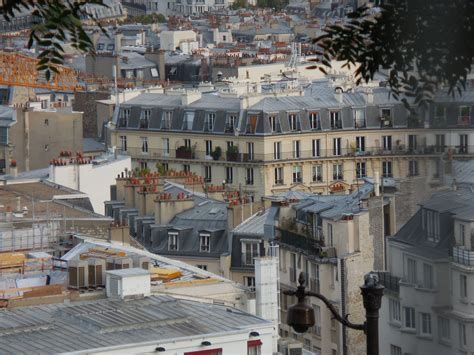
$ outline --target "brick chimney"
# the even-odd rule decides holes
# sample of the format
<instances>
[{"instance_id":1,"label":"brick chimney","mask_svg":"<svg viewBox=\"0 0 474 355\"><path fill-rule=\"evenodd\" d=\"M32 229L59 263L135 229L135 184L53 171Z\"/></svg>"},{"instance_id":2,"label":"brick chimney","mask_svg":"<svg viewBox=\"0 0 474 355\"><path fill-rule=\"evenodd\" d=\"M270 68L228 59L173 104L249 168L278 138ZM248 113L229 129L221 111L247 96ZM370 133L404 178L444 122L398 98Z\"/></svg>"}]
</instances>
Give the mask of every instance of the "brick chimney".
<instances>
[{"instance_id":1,"label":"brick chimney","mask_svg":"<svg viewBox=\"0 0 474 355\"><path fill-rule=\"evenodd\" d=\"M184 193L178 194L177 198L172 198L170 193L160 193L155 201L155 223L160 225L164 225L169 224L172 219L178 214L193 207L194 207L194 199L186 196Z\"/></svg>"}]
</instances>

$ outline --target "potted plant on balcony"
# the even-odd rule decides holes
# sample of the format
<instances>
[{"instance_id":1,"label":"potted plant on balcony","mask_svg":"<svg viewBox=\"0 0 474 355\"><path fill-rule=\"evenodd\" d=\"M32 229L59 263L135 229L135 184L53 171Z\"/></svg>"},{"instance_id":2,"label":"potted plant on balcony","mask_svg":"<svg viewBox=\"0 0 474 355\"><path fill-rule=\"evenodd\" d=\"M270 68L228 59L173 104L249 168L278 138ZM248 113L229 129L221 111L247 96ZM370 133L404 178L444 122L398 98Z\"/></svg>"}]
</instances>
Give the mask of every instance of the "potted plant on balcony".
<instances>
[{"instance_id":1,"label":"potted plant on balcony","mask_svg":"<svg viewBox=\"0 0 474 355\"><path fill-rule=\"evenodd\" d=\"M239 151L238 146L230 146L226 153L228 162L229 161L238 161L239 155Z\"/></svg>"},{"instance_id":2,"label":"potted plant on balcony","mask_svg":"<svg viewBox=\"0 0 474 355\"><path fill-rule=\"evenodd\" d=\"M218 145L211 153L212 158L216 161L219 160L222 154L222 151L220 147Z\"/></svg>"},{"instance_id":3,"label":"potted plant on balcony","mask_svg":"<svg viewBox=\"0 0 474 355\"><path fill-rule=\"evenodd\" d=\"M181 159L192 159L192 148L190 147L185 146L181 146L176 149L176 158Z\"/></svg>"}]
</instances>

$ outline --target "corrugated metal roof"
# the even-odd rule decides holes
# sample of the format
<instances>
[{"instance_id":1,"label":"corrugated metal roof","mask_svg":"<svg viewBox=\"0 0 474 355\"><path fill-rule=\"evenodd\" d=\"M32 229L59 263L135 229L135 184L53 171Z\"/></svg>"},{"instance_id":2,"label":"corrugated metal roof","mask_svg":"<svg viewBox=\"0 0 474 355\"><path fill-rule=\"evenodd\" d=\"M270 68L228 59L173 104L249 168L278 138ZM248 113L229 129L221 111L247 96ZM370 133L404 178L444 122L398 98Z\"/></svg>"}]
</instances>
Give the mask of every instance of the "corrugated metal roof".
<instances>
[{"instance_id":1,"label":"corrugated metal roof","mask_svg":"<svg viewBox=\"0 0 474 355\"><path fill-rule=\"evenodd\" d=\"M181 340L193 336L211 336L215 333L220 333L240 331L244 332L259 326L267 326L272 323L255 316L224 306L176 299L168 296L154 296L138 300L121 301L108 299L76 303L72 305L58 304L10 309L0 312L0 353L56 353L86 351L111 346L125 346L131 344Z\"/></svg>"},{"instance_id":2,"label":"corrugated metal roof","mask_svg":"<svg viewBox=\"0 0 474 355\"><path fill-rule=\"evenodd\" d=\"M260 211L249 218L235 228L234 227L233 233L236 234L258 235L264 237L264 229L265 223L269 214L270 209L266 209L268 210Z\"/></svg>"}]
</instances>

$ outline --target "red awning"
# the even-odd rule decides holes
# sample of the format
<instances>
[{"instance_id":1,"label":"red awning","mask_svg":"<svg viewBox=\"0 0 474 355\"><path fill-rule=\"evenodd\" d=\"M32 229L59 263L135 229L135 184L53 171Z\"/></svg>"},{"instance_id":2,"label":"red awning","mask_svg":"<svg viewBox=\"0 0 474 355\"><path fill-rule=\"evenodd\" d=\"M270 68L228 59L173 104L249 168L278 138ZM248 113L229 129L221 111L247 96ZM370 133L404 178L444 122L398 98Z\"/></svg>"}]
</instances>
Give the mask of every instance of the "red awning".
<instances>
[{"instance_id":1,"label":"red awning","mask_svg":"<svg viewBox=\"0 0 474 355\"><path fill-rule=\"evenodd\" d=\"M248 348L252 347L256 347L262 345L262 341L259 339L255 340L249 340L247 343Z\"/></svg>"}]
</instances>

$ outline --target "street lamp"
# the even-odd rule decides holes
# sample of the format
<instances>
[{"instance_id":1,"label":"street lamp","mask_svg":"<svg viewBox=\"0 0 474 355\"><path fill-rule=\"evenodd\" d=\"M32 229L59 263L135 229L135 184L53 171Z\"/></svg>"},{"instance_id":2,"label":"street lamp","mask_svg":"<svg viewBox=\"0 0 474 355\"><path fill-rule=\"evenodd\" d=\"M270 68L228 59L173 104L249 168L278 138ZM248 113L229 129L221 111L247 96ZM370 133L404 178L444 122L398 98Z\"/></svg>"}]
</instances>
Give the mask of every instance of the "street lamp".
<instances>
[{"instance_id":1,"label":"street lamp","mask_svg":"<svg viewBox=\"0 0 474 355\"><path fill-rule=\"evenodd\" d=\"M329 309L337 321L349 328L359 330L363 330L366 335L367 351L367 355L379 355L378 327L379 309L380 309L384 288L378 281L378 276L374 273L366 274L364 278L364 284L361 288L361 295L362 293L364 307L366 311L366 321L362 324L357 324L350 322L346 316L341 316L331 302L321 294L305 290L305 279L303 271L299 276L298 281L299 285L296 291L289 290L283 292L285 295L296 296L299 301L294 305L289 307L287 317L287 324L293 328L297 333L304 333L315 324L314 309L305 302L306 296L312 296L322 300Z\"/></svg>"}]
</instances>

